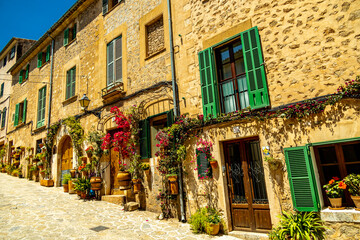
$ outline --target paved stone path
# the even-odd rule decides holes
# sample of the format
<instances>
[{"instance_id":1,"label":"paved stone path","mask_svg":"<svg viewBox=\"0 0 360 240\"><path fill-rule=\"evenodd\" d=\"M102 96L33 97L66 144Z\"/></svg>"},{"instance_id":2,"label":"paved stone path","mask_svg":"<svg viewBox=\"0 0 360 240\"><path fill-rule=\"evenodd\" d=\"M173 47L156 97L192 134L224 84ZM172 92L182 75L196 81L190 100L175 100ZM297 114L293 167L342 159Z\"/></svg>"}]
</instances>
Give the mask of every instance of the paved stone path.
<instances>
[{"instance_id":1,"label":"paved stone path","mask_svg":"<svg viewBox=\"0 0 360 240\"><path fill-rule=\"evenodd\" d=\"M233 237L224 235L215 237L202 234L193 234L190 229L189 224L183 224L174 219L166 220L156 220L157 214L145 211L124 212L121 206L101 201L86 201L78 199L76 195L64 193L62 188L49 188L43 187L38 183L24 179L15 178L4 173L0 173L0 239L37 239L68 239L134 239L138 240L159 239L164 239L169 240L176 239L193 240L200 239L233 240L238 239ZM101 226L107 229L98 232L90 229Z\"/></svg>"}]
</instances>

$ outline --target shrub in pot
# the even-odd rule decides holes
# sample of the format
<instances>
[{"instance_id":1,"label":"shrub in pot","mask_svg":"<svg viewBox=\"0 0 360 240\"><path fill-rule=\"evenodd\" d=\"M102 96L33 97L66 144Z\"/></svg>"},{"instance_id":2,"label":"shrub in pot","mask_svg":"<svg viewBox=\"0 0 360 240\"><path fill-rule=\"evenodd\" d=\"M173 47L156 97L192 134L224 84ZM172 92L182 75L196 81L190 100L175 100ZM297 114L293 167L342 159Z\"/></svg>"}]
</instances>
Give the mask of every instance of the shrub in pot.
<instances>
[{"instance_id":1,"label":"shrub in pot","mask_svg":"<svg viewBox=\"0 0 360 240\"><path fill-rule=\"evenodd\" d=\"M220 212L217 210L213 208L204 207L199 209L198 209L195 214L193 214L189 220L190 226L194 233L204 233L204 232L211 235L215 235L218 234L220 227L222 221Z\"/></svg>"},{"instance_id":2,"label":"shrub in pot","mask_svg":"<svg viewBox=\"0 0 360 240\"><path fill-rule=\"evenodd\" d=\"M348 190L354 203L356 207L356 210L360 210L360 174L350 174L344 178L344 181L348 188Z\"/></svg>"},{"instance_id":3,"label":"shrub in pot","mask_svg":"<svg viewBox=\"0 0 360 240\"><path fill-rule=\"evenodd\" d=\"M68 192L69 191L68 184L70 179L71 181L71 175L69 174L64 174L62 182L64 190L64 192Z\"/></svg>"}]
</instances>

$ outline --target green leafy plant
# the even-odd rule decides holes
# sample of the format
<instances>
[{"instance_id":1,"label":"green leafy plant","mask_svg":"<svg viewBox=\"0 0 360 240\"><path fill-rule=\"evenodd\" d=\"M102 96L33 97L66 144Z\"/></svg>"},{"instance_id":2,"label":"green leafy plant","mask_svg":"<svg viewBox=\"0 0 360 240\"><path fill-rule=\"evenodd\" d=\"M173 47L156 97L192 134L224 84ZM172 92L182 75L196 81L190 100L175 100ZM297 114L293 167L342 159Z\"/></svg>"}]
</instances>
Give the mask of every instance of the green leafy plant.
<instances>
[{"instance_id":1,"label":"green leafy plant","mask_svg":"<svg viewBox=\"0 0 360 240\"><path fill-rule=\"evenodd\" d=\"M322 187L325 189L326 195L330 198L341 198L343 194L344 189L346 189L346 185L343 181L339 181L339 179L338 177L334 177L329 181L330 182Z\"/></svg>"},{"instance_id":2,"label":"green leafy plant","mask_svg":"<svg viewBox=\"0 0 360 240\"><path fill-rule=\"evenodd\" d=\"M62 182L62 184L68 184L68 183L71 179L71 175L69 174L64 174Z\"/></svg>"},{"instance_id":3,"label":"green leafy plant","mask_svg":"<svg viewBox=\"0 0 360 240\"><path fill-rule=\"evenodd\" d=\"M145 162L141 163L140 168L143 170L149 170L150 168L150 164L148 163L143 163Z\"/></svg>"},{"instance_id":4,"label":"green leafy plant","mask_svg":"<svg viewBox=\"0 0 360 240\"><path fill-rule=\"evenodd\" d=\"M39 171L38 170L38 169L37 165L34 164L29 170L33 172Z\"/></svg>"},{"instance_id":5,"label":"green leafy plant","mask_svg":"<svg viewBox=\"0 0 360 240\"><path fill-rule=\"evenodd\" d=\"M360 196L360 174L350 174L344 178L344 181L348 188L349 193L354 196Z\"/></svg>"},{"instance_id":6,"label":"green leafy plant","mask_svg":"<svg viewBox=\"0 0 360 240\"><path fill-rule=\"evenodd\" d=\"M279 225L275 228L273 228L269 235L269 240L284 240L288 239L301 240L320 240L325 239L325 229L323 221L319 217L316 213L312 212L297 212L293 214L289 212L284 212L280 217L280 221Z\"/></svg>"},{"instance_id":7,"label":"green leafy plant","mask_svg":"<svg viewBox=\"0 0 360 240\"><path fill-rule=\"evenodd\" d=\"M85 178L78 178L77 181L74 182L74 189L78 191L85 192L90 189L91 183L90 185L90 180Z\"/></svg>"},{"instance_id":8,"label":"green leafy plant","mask_svg":"<svg viewBox=\"0 0 360 240\"><path fill-rule=\"evenodd\" d=\"M198 209L195 214L193 214L189 220L190 226L194 233L207 233L207 231L209 224L220 224L222 221L221 215L219 211L213 208L204 207L199 209Z\"/></svg>"}]
</instances>

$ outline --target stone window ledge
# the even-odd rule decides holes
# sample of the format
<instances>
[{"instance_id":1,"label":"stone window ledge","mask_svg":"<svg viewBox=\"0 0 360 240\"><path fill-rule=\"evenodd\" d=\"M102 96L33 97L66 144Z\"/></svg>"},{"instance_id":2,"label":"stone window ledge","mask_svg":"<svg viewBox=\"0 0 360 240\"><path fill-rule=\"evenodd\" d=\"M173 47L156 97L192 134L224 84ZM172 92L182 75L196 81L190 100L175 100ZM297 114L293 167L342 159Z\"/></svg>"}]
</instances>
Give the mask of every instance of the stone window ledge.
<instances>
[{"instance_id":1,"label":"stone window ledge","mask_svg":"<svg viewBox=\"0 0 360 240\"><path fill-rule=\"evenodd\" d=\"M360 211L358 211L353 208L347 208L343 210L332 210L328 208L321 210L320 215L321 213L321 219L326 222L343 222L356 223L360 223Z\"/></svg>"},{"instance_id":2,"label":"stone window ledge","mask_svg":"<svg viewBox=\"0 0 360 240\"><path fill-rule=\"evenodd\" d=\"M162 53L166 51L166 50L165 46L164 48L162 48L155 52L150 55L148 55L145 59L146 61Z\"/></svg>"},{"instance_id":3,"label":"stone window ledge","mask_svg":"<svg viewBox=\"0 0 360 240\"><path fill-rule=\"evenodd\" d=\"M61 105L65 106L70 104L76 101L78 97L79 96L75 95L74 96L69 98L61 103L63 104Z\"/></svg>"}]
</instances>

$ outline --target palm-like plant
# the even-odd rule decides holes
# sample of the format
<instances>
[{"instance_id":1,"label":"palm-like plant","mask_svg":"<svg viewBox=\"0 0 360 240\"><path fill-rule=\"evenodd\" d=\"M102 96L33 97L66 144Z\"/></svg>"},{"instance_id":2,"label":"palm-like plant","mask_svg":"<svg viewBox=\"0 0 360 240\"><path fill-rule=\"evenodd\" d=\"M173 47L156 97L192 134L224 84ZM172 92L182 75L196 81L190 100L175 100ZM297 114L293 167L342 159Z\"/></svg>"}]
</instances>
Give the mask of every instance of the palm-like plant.
<instances>
[{"instance_id":1,"label":"palm-like plant","mask_svg":"<svg viewBox=\"0 0 360 240\"><path fill-rule=\"evenodd\" d=\"M288 212L284 212L280 217L281 220L278 227L274 228L269 235L269 239L274 240L292 239L297 240L322 240L326 238L324 234L326 229L323 225L323 222L316 213L312 212L298 212L294 214Z\"/></svg>"}]
</instances>

